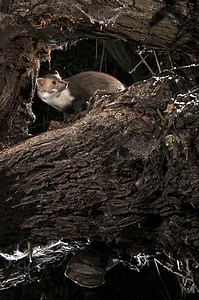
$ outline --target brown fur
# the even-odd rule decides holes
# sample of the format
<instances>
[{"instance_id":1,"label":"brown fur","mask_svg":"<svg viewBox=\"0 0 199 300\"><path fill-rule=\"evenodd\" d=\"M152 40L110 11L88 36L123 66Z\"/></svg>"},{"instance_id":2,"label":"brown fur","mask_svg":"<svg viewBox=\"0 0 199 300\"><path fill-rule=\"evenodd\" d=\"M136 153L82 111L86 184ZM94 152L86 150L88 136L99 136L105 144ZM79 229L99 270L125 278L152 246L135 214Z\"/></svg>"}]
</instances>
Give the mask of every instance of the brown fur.
<instances>
[{"instance_id":1,"label":"brown fur","mask_svg":"<svg viewBox=\"0 0 199 300\"><path fill-rule=\"evenodd\" d=\"M99 90L105 94L108 93L115 93L124 90L125 86L119 81L114 77L104 73L91 71L83 72L73 76L64 80L63 81L58 72L54 74L48 74L42 78L37 78L37 92L39 97L45 102L51 105L57 109L61 110L65 112L74 112L76 113L86 109L89 100L91 96L93 96L96 91Z\"/></svg>"}]
</instances>

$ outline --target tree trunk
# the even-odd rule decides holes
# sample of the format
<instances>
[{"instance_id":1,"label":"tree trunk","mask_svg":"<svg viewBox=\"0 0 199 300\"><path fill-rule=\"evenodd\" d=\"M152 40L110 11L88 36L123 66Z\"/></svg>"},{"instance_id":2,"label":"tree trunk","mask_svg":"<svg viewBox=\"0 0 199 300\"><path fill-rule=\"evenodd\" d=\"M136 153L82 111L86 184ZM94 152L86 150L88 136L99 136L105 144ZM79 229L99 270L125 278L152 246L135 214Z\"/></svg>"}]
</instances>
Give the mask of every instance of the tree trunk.
<instances>
[{"instance_id":1,"label":"tree trunk","mask_svg":"<svg viewBox=\"0 0 199 300\"><path fill-rule=\"evenodd\" d=\"M164 1L160 3L154 0L146 1L94 1L90 4L86 1L77 2L65 1L24 1L0 1L0 28L1 32L0 73L0 106L1 128L0 177L1 186L0 193L1 212L0 239L1 256L7 258L22 241L29 241L26 246L33 270L37 270L43 258L37 259L34 250L41 245L45 246L60 239L71 242L83 238L89 238L93 244L99 242L107 246L111 257L121 257L128 260L142 252L154 256L165 254L161 260L164 266L188 281L189 286L199 286L197 267L199 262L198 215L199 194L198 187L199 148L198 125L199 116L198 105L198 88L199 68L194 66L173 71L133 85L124 92L112 96L96 97L93 108L82 118L60 129L29 138L28 133L28 125L34 117L31 110L31 103L41 60L50 59L50 51L60 45L74 42L81 38L97 37L122 39L137 47L138 45L169 50L184 51L196 58L198 54L198 3L183 1ZM28 271L17 262L14 267L7 266L0 273L1 287L6 287L24 279L23 274ZM99 262L91 258L92 264L97 266L98 275L96 282L101 283L104 273ZM53 255L55 260L63 254L55 251ZM85 259L77 257L75 262L85 263ZM51 252L45 252L47 265ZM14 279L6 282L11 275ZM16 268L19 274L15 278Z\"/></svg>"},{"instance_id":2,"label":"tree trunk","mask_svg":"<svg viewBox=\"0 0 199 300\"><path fill-rule=\"evenodd\" d=\"M170 73L159 78L154 77L144 82L135 84L123 93L96 99L94 107L85 117L62 129L51 131L29 139L22 143L2 152L0 157L1 175L1 229L0 235L3 252L15 249L17 243L26 239L36 246L45 244L62 239L74 240L83 237L89 237L92 241L101 240L108 245L112 244L111 253L122 254L124 250L129 258L143 252L150 254L165 253L185 264L186 259L193 262L192 267L195 271L198 259L198 170L198 107L197 103L198 89L194 90L194 80L187 80L179 75ZM188 76L193 73L192 67L181 70ZM199 68L194 70L199 75ZM164 117L157 111L157 107Z\"/></svg>"},{"instance_id":3,"label":"tree trunk","mask_svg":"<svg viewBox=\"0 0 199 300\"><path fill-rule=\"evenodd\" d=\"M155 0L145 1L107 1L94 1L90 4L86 1L74 2L61 0L57 1L39 1L35 0L26 2L17 0L11 2L3 0L0 3L0 28L1 32L0 47L0 80L0 118L1 122L0 147L4 148L28 137L28 127L33 118L31 111L31 97L34 93L35 79L38 73L40 60L50 59L50 50L62 45L71 44L82 38L115 38L127 41L135 50L139 46L163 49L171 51L183 51L198 59L198 34L199 30L198 17L199 12L198 3L183 1L163 1L159 3Z\"/></svg>"}]
</instances>

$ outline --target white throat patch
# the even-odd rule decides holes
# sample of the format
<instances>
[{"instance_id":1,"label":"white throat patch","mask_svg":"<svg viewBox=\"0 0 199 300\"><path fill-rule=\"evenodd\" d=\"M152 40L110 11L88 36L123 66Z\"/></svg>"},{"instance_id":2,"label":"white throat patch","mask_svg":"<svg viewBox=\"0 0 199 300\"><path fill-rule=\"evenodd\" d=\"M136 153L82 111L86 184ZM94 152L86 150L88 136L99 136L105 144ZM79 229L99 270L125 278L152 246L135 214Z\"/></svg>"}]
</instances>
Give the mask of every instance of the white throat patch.
<instances>
[{"instance_id":1,"label":"white throat patch","mask_svg":"<svg viewBox=\"0 0 199 300\"><path fill-rule=\"evenodd\" d=\"M41 95L41 99L48 104L59 110L65 110L66 107L71 106L72 102L74 99L73 95L72 97L68 88L67 88L61 92L56 91L56 89L55 88L55 92L51 93L47 92L42 92Z\"/></svg>"}]
</instances>

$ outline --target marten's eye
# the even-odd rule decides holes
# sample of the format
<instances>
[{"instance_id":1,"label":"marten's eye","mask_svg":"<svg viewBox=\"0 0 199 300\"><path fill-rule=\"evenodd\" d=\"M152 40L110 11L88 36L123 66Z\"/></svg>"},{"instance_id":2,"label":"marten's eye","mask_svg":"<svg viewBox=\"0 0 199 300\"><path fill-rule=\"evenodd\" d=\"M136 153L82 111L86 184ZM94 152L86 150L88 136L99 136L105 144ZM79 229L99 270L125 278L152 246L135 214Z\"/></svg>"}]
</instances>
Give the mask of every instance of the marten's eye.
<instances>
[{"instance_id":1,"label":"marten's eye","mask_svg":"<svg viewBox=\"0 0 199 300\"><path fill-rule=\"evenodd\" d=\"M55 85L56 85L56 81L52 81L52 84Z\"/></svg>"}]
</instances>

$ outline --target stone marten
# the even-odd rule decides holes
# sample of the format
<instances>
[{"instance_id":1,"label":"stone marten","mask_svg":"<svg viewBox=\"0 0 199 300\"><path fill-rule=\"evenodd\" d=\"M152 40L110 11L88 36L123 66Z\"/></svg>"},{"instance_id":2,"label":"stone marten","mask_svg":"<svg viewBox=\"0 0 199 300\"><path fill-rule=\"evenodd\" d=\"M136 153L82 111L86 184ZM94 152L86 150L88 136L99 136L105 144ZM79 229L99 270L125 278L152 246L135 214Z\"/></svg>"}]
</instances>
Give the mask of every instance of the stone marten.
<instances>
[{"instance_id":1,"label":"stone marten","mask_svg":"<svg viewBox=\"0 0 199 300\"><path fill-rule=\"evenodd\" d=\"M90 97L94 95L97 90L104 94L109 93L115 93L124 90L125 86L118 80L112 76L101 72L97 72L93 71L82 72L78 74L63 80L56 70L55 74L48 74L41 78L36 78L37 89L37 93L40 99L57 109L63 112L65 117L70 113L77 113L87 109L87 107Z\"/></svg>"}]
</instances>

